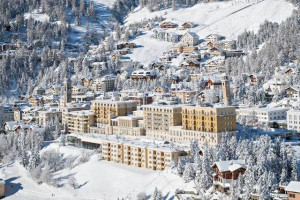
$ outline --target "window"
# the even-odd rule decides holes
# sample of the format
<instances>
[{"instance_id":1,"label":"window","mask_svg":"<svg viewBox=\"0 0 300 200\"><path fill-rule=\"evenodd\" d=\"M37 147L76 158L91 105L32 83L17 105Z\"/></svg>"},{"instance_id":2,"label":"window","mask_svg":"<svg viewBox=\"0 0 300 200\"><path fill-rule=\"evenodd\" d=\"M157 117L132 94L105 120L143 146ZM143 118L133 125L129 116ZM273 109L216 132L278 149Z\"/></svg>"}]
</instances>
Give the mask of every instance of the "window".
<instances>
[{"instance_id":1,"label":"window","mask_svg":"<svg viewBox=\"0 0 300 200\"><path fill-rule=\"evenodd\" d=\"M295 198L295 194L289 194L290 199L291 198Z\"/></svg>"}]
</instances>

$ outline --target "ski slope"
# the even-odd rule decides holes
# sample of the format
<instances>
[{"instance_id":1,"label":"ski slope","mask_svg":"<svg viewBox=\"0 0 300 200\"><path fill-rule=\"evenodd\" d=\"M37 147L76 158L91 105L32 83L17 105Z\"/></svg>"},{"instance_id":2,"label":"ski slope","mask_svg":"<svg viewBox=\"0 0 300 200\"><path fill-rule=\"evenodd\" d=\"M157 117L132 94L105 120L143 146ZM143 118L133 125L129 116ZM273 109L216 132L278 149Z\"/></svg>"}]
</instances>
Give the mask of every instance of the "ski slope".
<instances>
[{"instance_id":1,"label":"ski slope","mask_svg":"<svg viewBox=\"0 0 300 200\"><path fill-rule=\"evenodd\" d=\"M249 3L239 3L235 1L219 2L205 3L201 3L189 8L184 8L174 11L171 9L153 12L152 13L146 8L138 8L125 19L125 24L129 24L142 21L146 19L150 19L159 16L165 17L167 21L171 21L176 23L180 26L184 21L192 22L197 25L191 31L196 32L201 39L212 33L223 35L228 39L233 40L245 30L251 30L255 32L258 30L260 25L266 20L280 23L290 16L295 8L292 4L287 2L284 0L262 0L264 1ZM158 41L154 41L151 37L150 39L151 33L146 31L146 34L135 39L133 42L144 47L134 50L133 52L129 57L134 61L138 61L145 65L146 65L151 61L158 59L166 49L173 45L172 43ZM186 31L177 29L170 30L182 34Z\"/></svg>"}]
</instances>

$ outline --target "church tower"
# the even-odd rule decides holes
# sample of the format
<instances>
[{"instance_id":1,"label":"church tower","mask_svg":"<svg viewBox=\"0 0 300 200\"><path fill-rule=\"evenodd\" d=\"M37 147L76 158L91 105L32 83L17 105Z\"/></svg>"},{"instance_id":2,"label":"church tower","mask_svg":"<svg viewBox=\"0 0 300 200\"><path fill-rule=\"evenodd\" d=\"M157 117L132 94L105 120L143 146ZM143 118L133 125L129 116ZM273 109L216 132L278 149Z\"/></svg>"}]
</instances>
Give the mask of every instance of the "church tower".
<instances>
[{"instance_id":1,"label":"church tower","mask_svg":"<svg viewBox=\"0 0 300 200\"><path fill-rule=\"evenodd\" d=\"M71 101L72 92L70 76L68 72L68 70L65 71L67 71L66 74L67 74L65 79L63 83L64 87L64 93L63 91L64 99L64 106L66 106L68 102L69 104Z\"/></svg>"},{"instance_id":2,"label":"church tower","mask_svg":"<svg viewBox=\"0 0 300 200\"><path fill-rule=\"evenodd\" d=\"M224 105L228 106L231 105L231 98L230 89L230 85L227 74L223 74L222 77L222 85L223 101Z\"/></svg>"}]
</instances>

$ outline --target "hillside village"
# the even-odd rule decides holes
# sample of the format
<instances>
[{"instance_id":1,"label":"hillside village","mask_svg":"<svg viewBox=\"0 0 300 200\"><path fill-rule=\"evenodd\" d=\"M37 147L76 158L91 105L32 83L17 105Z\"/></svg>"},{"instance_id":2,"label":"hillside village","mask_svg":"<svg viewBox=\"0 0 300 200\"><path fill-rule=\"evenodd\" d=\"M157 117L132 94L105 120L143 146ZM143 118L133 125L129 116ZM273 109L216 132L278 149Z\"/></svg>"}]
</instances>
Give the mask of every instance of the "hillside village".
<instances>
[{"instance_id":1,"label":"hillside village","mask_svg":"<svg viewBox=\"0 0 300 200\"><path fill-rule=\"evenodd\" d=\"M147 200L176 199L180 200L195 199L246 199L259 200L264 199L289 200L300 199L300 71L298 39L295 35L300 28L298 20L299 8L282 25L275 22L264 22L255 33L246 31L234 40L221 34L212 32L204 37L193 30L202 25L189 21L180 21L158 16L132 23L121 24L117 21L120 16L113 16L113 8L120 9L125 5L117 1L106 13L93 10L99 7L96 0L85 4L81 1L70 1L71 21L63 14L49 16L50 22L41 22L45 13L50 11L36 11L40 8L31 8L40 20L36 20L31 17L25 20L21 17L7 24L0 34L3 38L0 43L1 83L0 126L0 197L11 199L24 198L38 198L37 190L26 188L23 192L9 173L23 172L27 182L33 181L42 196L63 199L71 198L72 192L77 192L72 198L85 199L94 199L97 193L82 194L89 180L82 184L75 178L82 179L71 170L80 168L82 173L85 164L91 170L92 163L102 163L113 168L140 170L139 177L151 172L177 183L168 191L157 182L155 188L131 189L129 194L113 194L118 196L101 196L96 198L111 199L117 198ZM163 48L157 53L159 57L155 60L153 55L144 55L140 49L151 48L139 42L141 36ZM28 37L32 30L25 32L25 24L45 30L42 37L33 35L31 42ZM79 33L75 30L83 27L82 22L86 27L86 32ZM139 62L132 58L140 55L146 62ZM127 186L124 176L118 183ZM82 41L74 43L78 34ZM273 41L283 41L277 47ZM279 34L293 36L281 38ZM99 18L106 19L101 24ZM288 28L294 35L286 32ZM69 193L61 192L67 188ZM52 33L46 34L52 28Z\"/></svg>"}]
</instances>

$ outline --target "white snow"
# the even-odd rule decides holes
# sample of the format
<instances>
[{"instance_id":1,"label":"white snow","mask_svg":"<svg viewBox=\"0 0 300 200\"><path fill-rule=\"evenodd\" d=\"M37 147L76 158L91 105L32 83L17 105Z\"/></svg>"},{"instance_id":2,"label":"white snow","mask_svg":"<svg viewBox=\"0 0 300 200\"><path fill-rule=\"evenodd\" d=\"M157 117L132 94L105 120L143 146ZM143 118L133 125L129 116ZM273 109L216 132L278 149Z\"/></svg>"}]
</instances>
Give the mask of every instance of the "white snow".
<instances>
[{"instance_id":1,"label":"white snow","mask_svg":"<svg viewBox=\"0 0 300 200\"><path fill-rule=\"evenodd\" d=\"M292 11L296 8L291 4L284 0L265 0L254 4L250 4L244 3L236 4L233 1L225 2L201 3L189 8L181 9L174 11L170 9L154 12L151 13L147 8L140 9L129 15L126 21L127 24L153 18L156 16L161 16L180 25L185 21L192 22L199 25L190 30L197 33L202 39L209 34L214 33L225 36L229 39L236 39L238 35L246 29L255 31L258 30L260 24L267 20L273 22L281 22L291 15ZM164 15L166 11L168 14Z\"/></svg>"},{"instance_id":2,"label":"white snow","mask_svg":"<svg viewBox=\"0 0 300 200\"><path fill-rule=\"evenodd\" d=\"M170 42L160 41L151 37L152 33L150 30L143 35L138 36L137 38L132 41L137 44L138 48L133 49L132 53L127 55L134 61L138 61L145 65L146 65L153 61L158 61L158 58L163 55L161 54L165 51L169 50L173 45L174 44Z\"/></svg>"},{"instance_id":3,"label":"white snow","mask_svg":"<svg viewBox=\"0 0 300 200\"><path fill-rule=\"evenodd\" d=\"M19 164L15 163L7 167L0 167L0 177L4 178L8 184L7 198L4 198L9 200L14 199L36 199L43 200L54 199L65 200L69 199L80 200L95 200L97 199L106 200L122 198L127 199L136 199L136 195L140 192L146 192L147 195L151 195L157 186L162 192L166 199L170 199L177 188L192 190L193 184L192 182L187 184L177 175L172 173L171 170L161 171L157 171L129 166L123 164L110 162L102 160L100 162L97 158L97 155L93 155L89 161L72 169L66 169L56 172L55 178L63 177L62 178L59 183L66 183L61 187L57 188L44 184L38 185L28 176L28 172ZM59 151L65 155L63 156L79 155L83 149L69 146L61 147L56 143L52 143L45 149L54 148L59 148ZM80 187L76 189L71 188L67 183L67 176L74 175ZM14 188L10 188L12 184Z\"/></svg>"},{"instance_id":4,"label":"white snow","mask_svg":"<svg viewBox=\"0 0 300 200\"><path fill-rule=\"evenodd\" d=\"M24 16L25 19L29 19L31 16L34 20L38 21L43 22L49 22L50 17L48 15L37 10L35 10L31 13L25 13Z\"/></svg>"},{"instance_id":5,"label":"white snow","mask_svg":"<svg viewBox=\"0 0 300 200\"><path fill-rule=\"evenodd\" d=\"M295 8L293 5L283 0L266 0L253 4L248 4L244 3L236 4L232 1L226 2L201 3L189 8L185 8L174 11L171 9L153 12L152 13L146 8L137 8L134 13L129 14L125 21L126 25L136 22L138 22L158 16L164 17L167 21L171 21L177 23L179 27L184 22L188 21L197 24L197 26L189 30L197 33L201 39L212 33L223 35L228 39L237 39L237 36L245 30L250 30L257 31L261 23L262 23L266 20L279 23L289 17ZM168 50L174 43L159 41L150 37L153 33L150 31L146 31L146 34L140 36L131 41L143 47L134 50L129 56L133 61L138 61L145 65L149 64L150 61L155 61L161 56L163 52ZM182 34L186 31L177 28L168 30Z\"/></svg>"}]
</instances>

